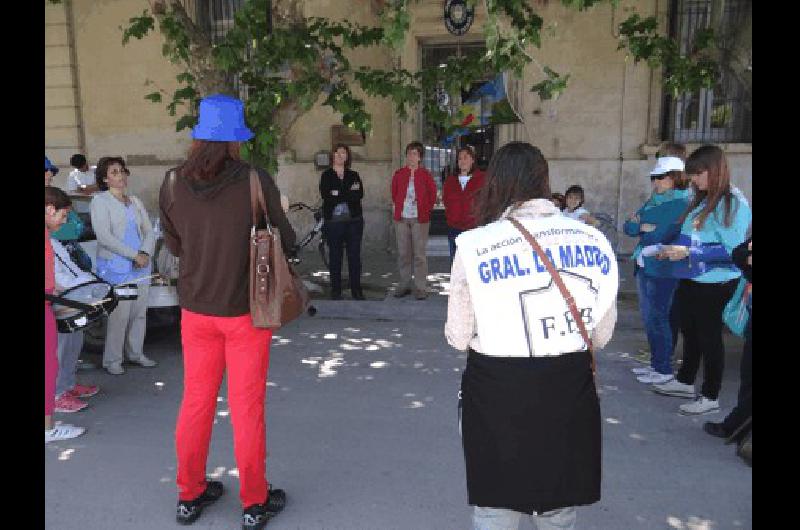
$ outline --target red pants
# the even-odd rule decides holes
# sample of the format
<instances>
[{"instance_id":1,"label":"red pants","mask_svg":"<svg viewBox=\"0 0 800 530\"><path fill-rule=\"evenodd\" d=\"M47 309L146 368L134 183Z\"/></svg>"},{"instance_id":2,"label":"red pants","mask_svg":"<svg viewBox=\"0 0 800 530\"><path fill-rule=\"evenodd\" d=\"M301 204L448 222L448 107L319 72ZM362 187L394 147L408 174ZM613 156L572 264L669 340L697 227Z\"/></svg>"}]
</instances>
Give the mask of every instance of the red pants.
<instances>
[{"instance_id":1,"label":"red pants","mask_svg":"<svg viewBox=\"0 0 800 530\"><path fill-rule=\"evenodd\" d=\"M233 429L235 458L239 473L241 502L244 507L263 502L267 499L265 419L265 403L271 330L254 328L249 314L237 317L218 317L199 314L183 309L181 328L184 362L184 391L176 428L177 480L180 500L192 500L204 492L206 484L206 464L219 387L226 367L228 372L228 402Z\"/></svg>"},{"instance_id":2,"label":"red pants","mask_svg":"<svg viewBox=\"0 0 800 530\"><path fill-rule=\"evenodd\" d=\"M55 317L50 303L45 302L45 408L44 416L50 416L54 413L56 384L58 369L57 344L58 337ZM49 295L53 291L47 291Z\"/></svg>"}]
</instances>

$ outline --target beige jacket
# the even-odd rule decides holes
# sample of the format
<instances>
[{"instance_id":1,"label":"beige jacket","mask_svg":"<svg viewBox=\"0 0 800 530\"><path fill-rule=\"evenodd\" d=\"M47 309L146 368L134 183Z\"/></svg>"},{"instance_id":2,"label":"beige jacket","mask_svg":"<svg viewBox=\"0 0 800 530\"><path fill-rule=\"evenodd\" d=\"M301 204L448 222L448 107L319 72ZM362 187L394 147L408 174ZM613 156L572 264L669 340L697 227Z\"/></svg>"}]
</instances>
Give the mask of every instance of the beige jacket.
<instances>
[{"instance_id":1,"label":"beige jacket","mask_svg":"<svg viewBox=\"0 0 800 530\"><path fill-rule=\"evenodd\" d=\"M127 223L125 205L117 199L108 191L104 191L95 195L92 199L90 209L92 226L97 239L97 256L106 259L110 259L117 255L133 260L140 250L152 256L154 252L156 239L149 216L142 202L135 196L129 196L133 205L140 237L142 241L141 247L137 249L132 248L123 243Z\"/></svg>"}]
</instances>

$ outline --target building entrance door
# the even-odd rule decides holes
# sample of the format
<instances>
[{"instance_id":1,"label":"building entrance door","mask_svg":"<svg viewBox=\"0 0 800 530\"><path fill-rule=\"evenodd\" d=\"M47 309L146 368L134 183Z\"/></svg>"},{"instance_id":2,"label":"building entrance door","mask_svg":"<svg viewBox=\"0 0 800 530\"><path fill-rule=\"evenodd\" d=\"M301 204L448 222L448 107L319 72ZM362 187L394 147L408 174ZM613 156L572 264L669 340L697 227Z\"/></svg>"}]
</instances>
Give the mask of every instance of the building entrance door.
<instances>
[{"instance_id":1,"label":"building entrance door","mask_svg":"<svg viewBox=\"0 0 800 530\"><path fill-rule=\"evenodd\" d=\"M467 135L461 136L448 145L445 141L445 128L429 120L422 110L420 138L425 148L423 164L432 174L436 183L440 199L444 179L456 169L456 153L459 148L466 145L472 146L476 150L478 168L485 170L493 153L495 144L495 127L491 125L480 128ZM484 54L487 50L482 43L424 44L421 48L422 68L444 66L450 58ZM444 255L448 255L446 238L447 228L443 205L440 200L432 211L430 232L429 255L439 255L443 248ZM473 91L491 78L488 74L485 79L480 80L458 93L447 93L447 97L441 98L450 115L455 115L462 104ZM426 94L426 97L435 97L435 94ZM440 241L444 236L444 242Z\"/></svg>"}]
</instances>

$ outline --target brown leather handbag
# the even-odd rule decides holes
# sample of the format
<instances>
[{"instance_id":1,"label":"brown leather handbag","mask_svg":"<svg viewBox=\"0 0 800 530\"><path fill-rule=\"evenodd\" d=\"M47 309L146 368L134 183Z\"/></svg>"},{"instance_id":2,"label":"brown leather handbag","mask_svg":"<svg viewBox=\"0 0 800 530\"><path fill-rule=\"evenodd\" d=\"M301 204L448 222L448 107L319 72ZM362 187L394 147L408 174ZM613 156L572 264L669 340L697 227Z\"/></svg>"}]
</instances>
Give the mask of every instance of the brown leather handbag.
<instances>
[{"instance_id":1,"label":"brown leather handbag","mask_svg":"<svg viewBox=\"0 0 800 530\"><path fill-rule=\"evenodd\" d=\"M260 180L255 170L251 169L250 180L252 223L250 242L249 306L253 325L258 328L278 328L295 319L308 309L310 302L310 296L301 279L292 266L288 262L282 248L280 234L277 228L271 225L268 214ZM266 224L266 228L258 228L261 213Z\"/></svg>"}]
</instances>

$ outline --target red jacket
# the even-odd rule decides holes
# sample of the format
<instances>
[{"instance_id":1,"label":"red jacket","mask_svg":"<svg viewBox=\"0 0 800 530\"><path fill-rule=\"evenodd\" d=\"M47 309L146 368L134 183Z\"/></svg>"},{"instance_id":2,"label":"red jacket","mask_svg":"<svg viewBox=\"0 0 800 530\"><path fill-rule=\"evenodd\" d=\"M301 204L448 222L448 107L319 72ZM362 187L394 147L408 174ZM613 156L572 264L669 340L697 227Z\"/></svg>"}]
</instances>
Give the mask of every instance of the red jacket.
<instances>
[{"instance_id":1,"label":"red jacket","mask_svg":"<svg viewBox=\"0 0 800 530\"><path fill-rule=\"evenodd\" d=\"M455 229L464 230L473 229L476 225L476 221L472 213L473 206L477 192L482 188L485 182L485 174L481 171L476 169L473 173L471 178L467 183L466 187L462 190L459 180L457 175L451 175L445 181L443 187L443 201L445 208L445 213L448 226Z\"/></svg>"},{"instance_id":2,"label":"red jacket","mask_svg":"<svg viewBox=\"0 0 800 530\"><path fill-rule=\"evenodd\" d=\"M437 189L432 176L425 168L419 167L414 174L414 186L417 203L418 219L418 223L425 223L430 222L430 214L436 200ZM396 171L392 178L391 189L391 193L394 206L394 220L401 221L403 208L406 195L411 171L408 167L404 166Z\"/></svg>"}]
</instances>

